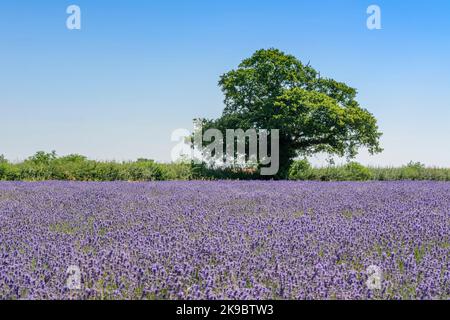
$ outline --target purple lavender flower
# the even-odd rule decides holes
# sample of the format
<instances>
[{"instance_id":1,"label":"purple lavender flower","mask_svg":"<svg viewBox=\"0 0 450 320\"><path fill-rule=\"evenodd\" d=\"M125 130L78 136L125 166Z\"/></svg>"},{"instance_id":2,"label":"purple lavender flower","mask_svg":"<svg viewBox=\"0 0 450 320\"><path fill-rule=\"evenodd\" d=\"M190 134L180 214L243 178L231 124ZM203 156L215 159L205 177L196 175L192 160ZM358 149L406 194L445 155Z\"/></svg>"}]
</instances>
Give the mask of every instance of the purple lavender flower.
<instances>
[{"instance_id":1,"label":"purple lavender flower","mask_svg":"<svg viewBox=\"0 0 450 320\"><path fill-rule=\"evenodd\" d=\"M196 182L112 183L43 182L36 183L0 182L0 299L450 299L450 183L428 182L349 182L333 183L311 182L208 182ZM81 289L67 288L68 266L78 266L80 273ZM369 266L376 266L383 272L379 288L372 288L366 284L372 275L367 272Z\"/></svg>"}]
</instances>

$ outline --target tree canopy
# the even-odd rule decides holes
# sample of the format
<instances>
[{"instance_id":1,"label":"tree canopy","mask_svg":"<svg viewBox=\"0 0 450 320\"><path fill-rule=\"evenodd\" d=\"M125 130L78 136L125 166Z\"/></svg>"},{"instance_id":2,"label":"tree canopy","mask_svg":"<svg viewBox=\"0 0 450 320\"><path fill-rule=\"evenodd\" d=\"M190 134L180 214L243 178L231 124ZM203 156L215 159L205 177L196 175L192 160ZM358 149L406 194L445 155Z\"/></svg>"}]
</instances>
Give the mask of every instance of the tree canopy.
<instances>
[{"instance_id":1,"label":"tree canopy","mask_svg":"<svg viewBox=\"0 0 450 320\"><path fill-rule=\"evenodd\" d=\"M357 90L343 83L323 76L308 64L303 64L300 60L277 49L263 49L257 51L249 58L242 61L238 68L222 75L219 84L225 96L225 108L222 116L218 119L205 121L205 125L223 130L228 129L280 129L280 175L285 175L293 159L300 155L309 155L320 152L353 158L361 147L366 147L371 154L382 152L379 142L380 134L375 117L367 110L361 107L356 100Z\"/></svg>"}]
</instances>

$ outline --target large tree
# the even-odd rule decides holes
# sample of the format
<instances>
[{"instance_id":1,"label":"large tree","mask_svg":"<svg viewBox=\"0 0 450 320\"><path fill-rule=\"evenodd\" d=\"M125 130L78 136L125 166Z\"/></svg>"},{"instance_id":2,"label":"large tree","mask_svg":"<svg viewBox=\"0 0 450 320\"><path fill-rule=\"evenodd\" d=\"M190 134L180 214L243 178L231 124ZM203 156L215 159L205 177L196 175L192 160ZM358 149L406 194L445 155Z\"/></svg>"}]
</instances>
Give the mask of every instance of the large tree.
<instances>
[{"instance_id":1,"label":"large tree","mask_svg":"<svg viewBox=\"0 0 450 320\"><path fill-rule=\"evenodd\" d=\"M206 126L223 130L227 129L280 129L280 167L279 176L283 176L287 171L293 159L300 155L308 155L319 152L324 152L340 156L354 157L360 147L366 147L371 154L382 152L379 143L380 133L374 116L360 105L355 99L357 92L354 88L329 78L321 77L319 73L309 65L305 65L295 57L276 49L256 51L251 57L242 61L238 68L221 76L219 83L225 97L225 109L220 119L205 121Z\"/></svg>"}]
</instances>

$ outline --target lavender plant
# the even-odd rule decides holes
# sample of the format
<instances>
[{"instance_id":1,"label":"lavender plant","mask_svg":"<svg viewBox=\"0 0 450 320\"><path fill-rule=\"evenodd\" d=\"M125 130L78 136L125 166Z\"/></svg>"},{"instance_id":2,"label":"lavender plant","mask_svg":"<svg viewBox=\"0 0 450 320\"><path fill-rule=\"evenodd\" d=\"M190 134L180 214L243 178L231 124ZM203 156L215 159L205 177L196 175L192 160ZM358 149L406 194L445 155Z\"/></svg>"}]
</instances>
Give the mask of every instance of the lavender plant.
<instances>
[{"instance_id":1,"label":"lavender plant","mask_svg":"<svg viewBox=\"0 0 450 320\"><path fill-rule=\"evenodd\" d=\"M448 299L450 295L450 184L443 182L283 182L196 181L192 182L109 183L59 182L0 182L0 299ZM368 267L381 271L383 275L378 287L368 286Z\"/></svg>"}]
</instances>

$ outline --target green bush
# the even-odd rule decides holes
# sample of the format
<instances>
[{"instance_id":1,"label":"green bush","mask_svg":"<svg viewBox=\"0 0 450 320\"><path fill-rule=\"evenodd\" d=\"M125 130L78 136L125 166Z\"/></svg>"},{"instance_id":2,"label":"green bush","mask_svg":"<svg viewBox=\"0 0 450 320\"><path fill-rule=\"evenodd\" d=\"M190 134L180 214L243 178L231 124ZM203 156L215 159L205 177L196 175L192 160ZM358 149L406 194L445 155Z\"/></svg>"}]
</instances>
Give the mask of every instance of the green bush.
<instances>
[{"instance_id":1,"label":"green bush","mask_svg":"<svg viewBox=\"0 0 450 320\"><path fill-rule=\"evenodd\" d=\"M289 170L289 179L294 180L307 180L311 178L311 174L312 168L311 164L309 163L307 159L304 159L300 160L294 161Z\"/></svg>"},{"instance_id":2,"label":"green bush","mask_svg":"<svg viewBox=\"0 0 450 320\"><path fill-rule=\"evenodd\" d=\"M20 171L18 167L11 164L3 163L4 164L0 164L0 179L12 181L21 180Z\"/></svg>"},{"instance_id":3,"label":"green bush","mask_svg":"<svg viewBox=\"0 0 450 320\"><path fill-rule=\"evenodd\" d=\"M204 164L194 164L186 161L173 163L160 163L147 159L139 159L134 162L116 162L112 161L106 162L90 160L83 156L75 154L62 157L58 157L55 152L48 153L40 151L20 163L10 163L0 154L0 180L22 181L61 180L88 181L144 181L167 180L189 180L193 179L210 180L247 180L266 179L255 168L212 168ZM304 159L293 162L289 170L288 178L294 180L343 181L352 180L356 181L375 180L385 181L398 180L423 180L450 181L450 169L440 168L428 168L417 162L411 162L403 167L393 168L366 167L354 161L342 166L312 167L308 160Z\"/></svg>"},{"instance_id":4,"label":"green bush","mask_svg":"<svg viewBox=\"0 0 450 320\"><path fill-rule=\"evenodd\" d=\"M356 162L350 162L344 166L344 168L346 172L346 180L360 181L364 181L372 179L373 175L369 168L366 167Z\"/></svg>"},{"instance_id":5,"label":"green bush","mask_svg":"<svg viewBox=\"0 0 450 320\"><path fill-rule=\"evenodd\" d=\"M0 162L0 179L4 179L2 178L5 177L8 170L8 163Z\"/></svg>"},{"instance_id":6,"label":"green bush","mask_svg":"<svg viewBox=\"0 0 450 320\"><path fill-rule=\"evenodd\" d=\"M167 176L165 173L163 168L158 164L152 161L142 161L126 163L122 165L122 174L119 180L141 181L166 180Z\"/></svg>"},{"instance_id":7,"label":"green bush","mask_svg":"<svg viewBox=\"0 0 450 320\"><path fill-rule=\"evenodd\" d=\"M414 163L415 162L411 162L402 168L400 178L403 180L416 180L421 179L422 176L425 169L425 166L418 162Z\"/></svg>"},{"instance_id":8,"label":"green bush","mask_svg":"<svg viewBox=\"0 0 450 320\"><path fill-rule=\"evenodd\" d=\"M166 181L167 180L189 180L193 179L193 169L191 163L183 162L177 162L175 163L166 164L166 163L159 164L165 176Z\"/></svg>"}]
</instances>

